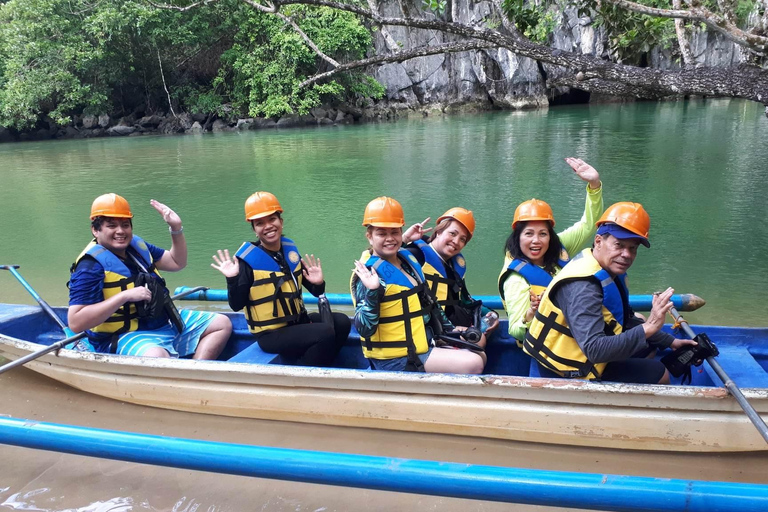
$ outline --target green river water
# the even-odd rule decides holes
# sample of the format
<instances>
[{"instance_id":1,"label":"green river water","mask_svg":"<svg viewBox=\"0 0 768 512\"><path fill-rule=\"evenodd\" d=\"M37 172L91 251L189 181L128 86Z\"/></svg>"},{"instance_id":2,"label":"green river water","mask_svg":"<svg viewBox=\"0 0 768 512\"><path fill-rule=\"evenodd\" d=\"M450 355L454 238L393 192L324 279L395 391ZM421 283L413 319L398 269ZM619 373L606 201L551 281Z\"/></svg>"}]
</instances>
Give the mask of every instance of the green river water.
<instances>
[{"instance_id":1,"label":"green river water","mask_svg":"<svg viewBox=\"0 0 768 512\"><path fill-rule=\"evenodd\" d=\"M651 250L642 249L629 275L632 293L648 293L668 286L706 298L708 305L690 318L700 323L760 326L768 324L765 314L768 297L768 230L765 201L768 196L768 122L758 104L738 101L708 101L560 107L542 111L417 119L394 123L175 137L138 137L9 144L0 145L0 264L21 264L21 272L49 304L66 305L68 268L89 239L89 208L94 197L105 192L118 192L132 203L135 232L159 246L171 245L166 225L148 203L152 197L172 206L182 217L191 256L186 270L167 276L170 287L199 284L223 289L225 279L208 265L218 248L234 250L253 235L243 217L243 201L255 190L275 192L285 209L285 234L296 241L300 250L322 257L329 292L346 292L353 261L366 245L361 220L366 202L379 195L392 195L403 204L408 224L436 217L450 207L460 205L475 211L478 227L464 254L468 258L468 285L474 295L493 294L515 205L534 196L552 204L559 230L577 221L583 210L585 186L562 160L569 155L583 158L601 172L606 206L621 200L641 202L652 216ZM0 302L34 303L9 273L0 274Z\"/></svg>"}]
</instances>

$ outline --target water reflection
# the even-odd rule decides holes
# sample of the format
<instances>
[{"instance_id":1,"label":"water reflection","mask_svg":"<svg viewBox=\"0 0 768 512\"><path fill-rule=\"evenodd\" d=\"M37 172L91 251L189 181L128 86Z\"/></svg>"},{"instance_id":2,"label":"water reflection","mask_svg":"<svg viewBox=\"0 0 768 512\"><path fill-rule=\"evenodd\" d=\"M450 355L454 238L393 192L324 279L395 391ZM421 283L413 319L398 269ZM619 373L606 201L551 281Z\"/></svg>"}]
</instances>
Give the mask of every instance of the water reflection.
<instances>
[{"instance_id":1,"label":"water reflection","mask_svg":"<svg viewBox=\"0 0 768 512\"><path fill-rule=\"evenodd\" d=\"M0 507L6 507L11 510L37 512L129 512L135 510L155 510L147 503L135 504L133 499L128 497L124 498L118 497L103 501L95 502L73 508L64 508L57 503L61 497L52 495L51 489L42 488L22 493L17 493L8 497L4 502L0 503ZM179 509L179 511L192 512L191 508Z\"/></svg>"}]
</instances>

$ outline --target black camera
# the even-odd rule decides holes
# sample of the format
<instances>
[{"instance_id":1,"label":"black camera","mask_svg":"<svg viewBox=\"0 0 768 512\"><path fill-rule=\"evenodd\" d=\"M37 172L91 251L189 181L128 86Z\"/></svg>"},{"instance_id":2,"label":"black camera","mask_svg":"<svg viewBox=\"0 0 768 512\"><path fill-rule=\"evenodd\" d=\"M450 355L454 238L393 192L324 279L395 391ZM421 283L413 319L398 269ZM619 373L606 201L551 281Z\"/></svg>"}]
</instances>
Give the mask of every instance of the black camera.
<instances>
[{"instance_id":1,"label":"black camera","mask_svg":"<svg viewBox=\"0 0 768 512\"><path fill-rule=\"evenodd\" d=\"M690 374L690 365L700 365L702 361L709 357L713 357L719 355L719 351L715 345L705 333L700 333L694 339L698 344L694 346L686 346L679 348L663 357L661 361L673 376L677 377Z\"/></svg>"},{"instance_id":2,"label":"black camera","mask_svg":"<svg viewBox=\"0 0 768 512\"><path fill-rule=\"evenodd\" d=\"M434 338L438 346L448 345L480 352L485 350L477 344L480 340L482 335L479 330L472 327L462 331L456 331L444 332Z\"/></svg>"},{"instance_id":3,"label":"black camera","mask_svg":"<svg viewBox=\"0 0 768 512\"><path fill-rule=\"evenodd\" d=\"M469 327L465 330L459 332L459 335L465 340L471 343L477 343L481 340L482 335L481 331L473 327Z\"/></svg>"}]
</instances>

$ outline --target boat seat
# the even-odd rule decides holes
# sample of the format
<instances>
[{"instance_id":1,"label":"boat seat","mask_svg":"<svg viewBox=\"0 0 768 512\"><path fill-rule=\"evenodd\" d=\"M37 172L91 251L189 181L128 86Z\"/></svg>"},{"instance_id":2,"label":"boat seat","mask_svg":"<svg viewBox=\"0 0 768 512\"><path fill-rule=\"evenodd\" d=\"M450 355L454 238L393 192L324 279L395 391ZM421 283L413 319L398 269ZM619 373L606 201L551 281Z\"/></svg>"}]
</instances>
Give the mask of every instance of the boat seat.
<instances>
[{"instance_id":1,"label":"boat seat","mask_svg":"<svg viewBox=\"0 0 768 512\"><path fill-rule=\"evenodd\" d=\"M723 346L719 348L720 355L715 358L727 375L735 382L737 386L745 388L768 388L768 374L748 350L747 347L739 346ZM714 383L721 383L720 379L710 365L705 362L704 365L705 370Z\"/></svg>"},{"instance_id":2,"label":"boat seat","mask_svg":"<svg viewBox=\"0 0 768 512\"><path fill-rule=\"evenodd\" d=\"M258 364L269 364L274 362L279 356L278 354L272 354L264 352L259 346L257 342L255 342L243 350L229 359L228 362Z\"/></svg>"}]
</instances>

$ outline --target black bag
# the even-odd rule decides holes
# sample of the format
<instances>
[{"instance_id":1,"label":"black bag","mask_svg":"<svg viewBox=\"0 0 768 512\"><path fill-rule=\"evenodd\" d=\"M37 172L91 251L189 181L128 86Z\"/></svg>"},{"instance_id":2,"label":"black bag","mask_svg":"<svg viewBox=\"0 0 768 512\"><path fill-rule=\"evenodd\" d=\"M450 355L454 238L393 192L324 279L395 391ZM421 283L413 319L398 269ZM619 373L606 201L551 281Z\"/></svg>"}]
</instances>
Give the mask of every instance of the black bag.
<instances>
[{"instance_id":1,"label":"black bag","mask_svg":"<svg viewBox=\"0 0 768 512\"><path fill-rule=\"evenodd\" d=\"M318 297L318 312L320 316L320 323L326 323L332 326L334 325L333 319L332 312L329 301L324 293Z\"/></svg>"},{"instance_id":2,"label":"black bag","mask_svg":"<svg viewBox=\"0 0 768 512\"><path fill-rule=\"evenodd\" d=\"M152 295L152 300L136 302L137 313L140 318L156 319L161 318L167 318L179 333L183 332L185 326L176 307L172 300L168 291L161 280L153 277L149 273L140 272L137 276L135 282L135 287L145 286L149 289Z\"/></svg>"}]
</instances>

